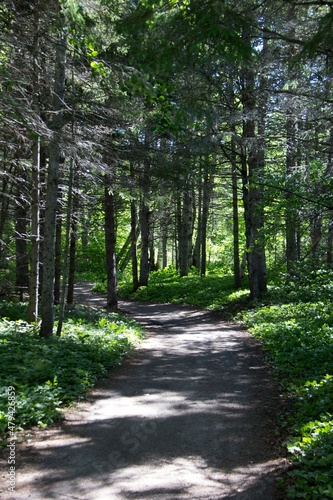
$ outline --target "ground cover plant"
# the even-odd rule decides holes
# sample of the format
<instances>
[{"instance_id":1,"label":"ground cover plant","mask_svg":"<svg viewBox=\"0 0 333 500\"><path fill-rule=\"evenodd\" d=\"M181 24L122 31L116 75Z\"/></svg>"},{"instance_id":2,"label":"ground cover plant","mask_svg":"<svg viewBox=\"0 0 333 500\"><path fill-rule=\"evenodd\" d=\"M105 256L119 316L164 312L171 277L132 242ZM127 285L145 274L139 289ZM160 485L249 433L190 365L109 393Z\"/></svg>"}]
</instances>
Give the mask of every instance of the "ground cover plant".
<instances>
[{"instance_id":1,"label":"ground cover plant","mask_svg":"<svg viewBox=\"0 0 333 500\"><path fill-rule=\"evenodd\" d=\"M189 304L212 310L222 311L227 315L230 308L234 307L236 303L241 303L244 307L249 301L248 281L244 279L244 286L241 290L235 291L234 286L234 279L232 275L224 273L224 269L217 265L213 265L208 268L207 275L202 277L196 268L191 269L188 276L181 277L175 268L171 266L162 270L157 271L150 273L149 286L142 286L135 292L132 291L132 287L126 275L122 276L119 285L119 294L122 299L133 299L146 301L182 304ZM107 288L104 280L96 283L92 290L105 293Z\"/></svg>"},{"instance_id":2,"label":"ground cover plant","mask_svg":"<svg viewBox=\"0 0 333 500\"><path fill-rule=\"evenodd\" d=\"M171 268L153 273L148 287L143 287L133 294L129 285L123 284L121 290L124 296L142 300L191 304L219 311L228 318L233 317L244 324L256 337L260 338L284 395L290 402L291 411L282 417L281 424L285 429L288 439L286 444L293 466L287 481L287 497L297 499L326 499L333 498L333 312L331 295L333 288L333 269L326 268L311 272L300 269L298 275L292 279L285 275L275 276L274 283L269 286L269 291L260 301L250 302L248 288L234 291L232 276L221 275L217 267L211 269L207 276L202 278L194 271L187 277L180 277L175 269Z\"/></svg>"},{"instance_id":3,"label":"ground cover plant","mask_svg":"<svg viewBox=\"0 0 333 500\"><path fill-rule=\"evenodd\" d=\"M269 294L271 303L243 313L238 316L255 336L261 339L283 390L292 403L292 410L283 421L289 435L287 445L294 467L290 474L292 480L288 490L288 498L325 499L333 498L333 316L331 292L333 288L333 270L323 269L307 274L302 274L285 285L271 287Z\"/></svg>"},{"instance_id":4,"label":"ground cover plant","mask_svg":"<svg viewBox=\"0 0 333 500\"><path fill-rule=\"evenodd\" d=\"M0 432L6 445L5 433L8 422L8 387L13 387L15 394L15 429L25 429L33 425L45 426L60 418L62 409L75 400L82 398L98 379L107 375L109 369L120 363L124 356L129 353L142 337L142 329L133 321L117 313L109 313L99 309L79 305L68 312L61 337L54 336L47 339L39 337L34 327L23 320L26 312L26 304L2 302L0 306L0 387Z\"/></svg>"}]
</instances>

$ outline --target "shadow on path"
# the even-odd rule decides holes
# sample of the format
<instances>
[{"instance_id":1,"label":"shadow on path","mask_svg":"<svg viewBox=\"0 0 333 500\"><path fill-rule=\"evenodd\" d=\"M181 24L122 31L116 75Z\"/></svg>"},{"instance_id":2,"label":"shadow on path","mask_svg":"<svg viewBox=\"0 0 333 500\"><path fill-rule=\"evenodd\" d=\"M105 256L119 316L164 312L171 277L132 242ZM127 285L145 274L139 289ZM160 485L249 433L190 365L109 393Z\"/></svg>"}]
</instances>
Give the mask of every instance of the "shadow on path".
<instances>
[{"instance_id":1,"label":"shadow on path","mask_svg":"<svg viewBox=\"0 0 333 500\"><path fill-rule=\"evenodd\" d=\"M120 366L111 372L109 378L100 382L90 394L87 402L78 405L79 411L70 411L61 425L37 434L37 440L30 445L23 445L18 452L17 490L15 496L7 498L109 500L128 499L162 500L179 499L189 500L204 499L272 500L279 497L275 488L276 478L284 467L284 459L276 445L277 411L279 404L279 395L270 370L265 364L257 341L237 325L222 322L213 314L188 307L130 302L121 302L120 307L146 326L148 334L141 347ZM99 298L94 305L100 305L104 298Z\"/></svg>"}]
</instances>

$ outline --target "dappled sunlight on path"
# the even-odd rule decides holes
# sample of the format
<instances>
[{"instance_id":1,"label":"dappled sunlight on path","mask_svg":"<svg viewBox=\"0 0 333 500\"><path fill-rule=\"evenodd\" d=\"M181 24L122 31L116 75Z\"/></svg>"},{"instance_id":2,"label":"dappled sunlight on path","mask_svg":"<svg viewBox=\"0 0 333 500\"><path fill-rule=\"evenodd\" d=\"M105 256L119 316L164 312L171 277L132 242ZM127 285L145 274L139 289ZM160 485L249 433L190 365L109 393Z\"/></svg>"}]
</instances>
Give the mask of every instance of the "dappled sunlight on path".
<instances>
[{"instance_id":1,"label":"dappled sunlight on path","mask_svg":"<svg viewBox=\"0 0 333 500\"><path fill-rule=\"evenodd\" d=\"M270 371L264 362L257 341L242 329L232 324L221 322L216 315L188 307L122 302L120 307L148 327L148 334L141 347L120 366L111 372L110 378L99 383L86 402L79 405L78 410L68 412L62 425L39 433L32 444L21 447L19 456L18 487L15 498L51 499L116 500L125 499L168 500L177 498L186 500L205 499L273 500L278 497L275 488L276 478L285 463L276 444L275 428L279 396Z\"/></svg>"}]
</instances>

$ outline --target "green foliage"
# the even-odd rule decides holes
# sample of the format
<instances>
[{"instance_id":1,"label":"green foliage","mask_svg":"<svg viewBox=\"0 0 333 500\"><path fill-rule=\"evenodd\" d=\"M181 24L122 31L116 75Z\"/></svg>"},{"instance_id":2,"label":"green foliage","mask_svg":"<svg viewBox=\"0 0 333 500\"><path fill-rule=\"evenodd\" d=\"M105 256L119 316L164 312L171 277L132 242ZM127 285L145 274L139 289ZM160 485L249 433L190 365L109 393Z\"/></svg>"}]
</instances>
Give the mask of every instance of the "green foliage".
<instances>
[{"instance_id":1,"label":"green foliage","mask_svg":"<svg viewBox=\"0 0 333 500\"><path fill-rule=\"evenodd\" d=\"M193 268L190 271L189 276L181 277L174 267L169 267L163 270L152 272L149 279L149 286L145 287L140 287L135 293L131 293L131 289L125 284L121 283L119 292L122 297L155 302L162 302L182 304L192 304L201 307L214 310L226 310L226 307L230 301L239 300L243 293L248 298L248 292L243 290L239 295L234 295L230 300L230 295L234 293L233 282L233 277L229 275L222 276L217 266L208 271L207 276L201 277L197 269Z\"/></svg>"},{"instance_id":2,"label":"green foliage","mask_svg":"<svg viewBox=\"0 0 333 500\"><path fill-rule=\"evenodd\" d=\"M0 307L0 311L3 318L0 323L0 431L5 431L7 423L7 386L14 386L16 393L16 406L15 423L17 430L37 424L43 427L60 418L62 407L85 395L88 389L92 387L98 378L106 376L109 369L118 364L140 339L142 331L134 322L121 315L87 307L77 307L69 311L63 329L63 336L44 339L39 337L32 326L19 319L19 311L23 316L24 310L22 305L2 303ZM3 317L5 312L7 318Z\"/></svg>"},{"instance_id":3,"label":"green foliage","mask_svg":"<svg viewBox=\"0 0 333 500\"><path fill-rule=\"evenodd\" d=\"M90 281L96 276L101 277L105 276L106 271L105 268L105 248L104 235L96 231L93 238L90 240L88 245L84 247L79 246L76 263L78 279Z\"/></svg>"},{"instance_id":4,"label":"green foliage","mask_svg":"<svg viewBox=\"0 0 333 500\"><path fill-rule=\"evenodd\" d=\"M327 2L327 7L319 11L320 16L317 20L317 27L316 31L304 44L302 49L296 59L296 63L303 58L315 58L320 53L331 54L331 42L333 30L333 14ZM330 58L328 58L328 62L331 66Z\"/></svg>"},{"instance_id":5,"label":"green foliage","mask_svg":"<svg viewBox=\"0 0 333 500\"><path fill-rule=\"evenodd\" d=\"M244 29L248 29L249 23L247 18L240 12L224 3L218 1L206 2L170 2L161 6L158 2L140 1L118 25L119 32L127 35L127 42L130 48L129 53L147 70L155 74L167 73L178 68L182 69L196 63L198 59L211 61L213 57L223 58L228 61L236 61L249 60L252 55L252 51L243 40L241 34Z\"/></svg>"},{"instance_id":6,"label":"green foliage","mask_svg":"<svg viewBox=\"0 0 333 500\"><path fill-rule=\"evenodd\" d=\"M331 268L325 268L309 274L300 268L299 276L283 285L271 287L266 300L270 300L269 305L258 307L239 316L254 335L262 340L279 382L284 389L286 396L292 403L292 411L287 417L285 423L289 436L287 446L296 467L290 473L293 480L288 492L288 498L321 499L333 498L333 315L331 300L331 293L333 285L333 274Z\"/></svg>"}]
</instances>

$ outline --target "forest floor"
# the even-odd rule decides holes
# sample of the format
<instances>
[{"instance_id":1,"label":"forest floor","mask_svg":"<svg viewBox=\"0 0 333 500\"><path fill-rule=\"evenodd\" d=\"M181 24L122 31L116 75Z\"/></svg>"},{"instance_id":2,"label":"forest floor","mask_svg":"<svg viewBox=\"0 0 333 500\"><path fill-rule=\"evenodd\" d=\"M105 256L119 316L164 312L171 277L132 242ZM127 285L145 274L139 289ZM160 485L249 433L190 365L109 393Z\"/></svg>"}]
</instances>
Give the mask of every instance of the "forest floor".
<instances>
[{"instance_id":1,"label":"forest floor","mask_svg":"<svg viewBox=\"0 0 333 500\"><path fill-rule=\"evenodd\" d=\"M17 444L16 457L16 489L14 494L5 493L3 498L14 499L48 500L52 499L109 500L142 499L146 500L199 499L275 500L285 498L279 487L279 479L288 466L278 432L278 416L282 401L271 370L267 365L259 342L244 329L235 323L222 321L218 314L191 307L137 302L120 302L119 308L145 326L147 333L141 345L119 366L110 372L109 378L101 380L89 394L86 401L79 403L65 412L63 421L46 429L35 429L30 432L30 439ZM97 307L105 307L105 296L91 294L89 284L79 284L76 289L75 301Z\"/></svg>"}]
</instances>

